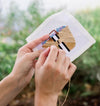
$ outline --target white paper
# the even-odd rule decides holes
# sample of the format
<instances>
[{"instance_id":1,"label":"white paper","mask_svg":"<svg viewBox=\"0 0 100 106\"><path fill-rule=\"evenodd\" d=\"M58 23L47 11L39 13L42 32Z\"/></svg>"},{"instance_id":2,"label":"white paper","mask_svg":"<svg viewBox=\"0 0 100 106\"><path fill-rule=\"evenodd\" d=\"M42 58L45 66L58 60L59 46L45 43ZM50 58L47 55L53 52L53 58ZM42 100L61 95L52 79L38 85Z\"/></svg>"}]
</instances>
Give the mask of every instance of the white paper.
<instances>
[{"instance_id":1,"label":"white paper","mask_svg":"<svg viewBox=\"0 0 100 106\"><path fill-rule=\"evenodd\" d=\"M67 56L70 57L71 61L73 61L78 57L84 52L92 45L96 42L95 41L94 39L84 28L73 16L65 11L60 11L62 12L59 12L51 16L44 21L28 38L27 36L27 40L26 38L27 42L29 42L38 38L44 35L48 34L54 29L58 28L62 26L68 26L71 32L75 39L76 44L74 48L69 52L66 53ZM33 50L37 50L42 48L42 45L40 45L38 46Z\"/></svg>"}]
</instances>

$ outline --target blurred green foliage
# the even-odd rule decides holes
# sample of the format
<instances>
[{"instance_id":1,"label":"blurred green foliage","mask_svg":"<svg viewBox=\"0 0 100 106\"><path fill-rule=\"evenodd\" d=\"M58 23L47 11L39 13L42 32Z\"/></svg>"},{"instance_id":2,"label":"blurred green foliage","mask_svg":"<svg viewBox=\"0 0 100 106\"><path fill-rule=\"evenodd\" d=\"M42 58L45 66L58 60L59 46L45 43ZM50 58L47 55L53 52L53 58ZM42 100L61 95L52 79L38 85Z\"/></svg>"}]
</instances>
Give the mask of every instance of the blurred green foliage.
<instances>
[{"instance_id":1,"label":"blurred green foliage","mask_svg":"<svg viewBox=\"0 0 100 106\"><path fill-rule=\"evenodd\" d=\"M11 3L9 11L6 15L6 17L3 17L1 13L0 14L0 25L1 23L0 30L0 80L2 79L11 72L15 61L18 49L26 43L26 40L25 40L28 35L29 37L29 34L35 30L46 18L52 14L56 12L54 11L53 11L49 13L44 16L41 14L41 10L42 10L39 2L37 1L35 1L31 3L26 11L23 11L19 9L17 5L13 2Z\"/></svg>"},{"instance_id":2,"label":"blurred green foliage","mask_svg":"<svg viewBox=\"0 0 100 106\"><path fill-rule=\"evenodd\" d=\"M35 2L31 4L27 10L28 11L21 11L16 4L12 3L10 7L9 13L7 14L5 18L0 16L0 23L2 23L3 24L1 28L0 29L0 80L2 79L11 72L15 61L18 49L26 43L25 38L40 25L47 17L56 12L57 11L53 11L49 13L44 16L41 13L41 7L39 4L39 2ZM75 14L75 16L79 21L94 38L95 38L96 42L93 47L92 47L88 50L76 60L74 62L77 66L77 70L73 78L74 80L86 83L94 84L98 81L97 78L97 74L99 73L100 65L100 24L100 8L97 8L97 9L90 11L82 11L78 13ZM80 85L81 86L76 86L79 84L74 84L77 82L73 82L73 83L71 86L71 92L72 94L75 92L79 89L83 92L84 90L84 86ZM10 43L8 40L6 39L10 39Z\"/></svg>"},{"instance_id":3,"label":"blurred green foliage","mask_svg":"<svg viewBox=\"0 0 100 106\"><path fill-rule=\"evenodd\" d=\"M96 77L98 73L100 76L100 71L99 73L100 67L100 20L99 16L100 18L100 12L99 14L100 8L97 8L97 9L90 11L84 11L76 14L75 16L78 20L85 28L95 39L96 41L96 43L82 55L75 61L75 63L78 67L79 68L77 69L82 71L79 73L84 75L84 79L92 81L92 79L94 84L94 82L97 78Z\"/></svg>"}]
</instances>

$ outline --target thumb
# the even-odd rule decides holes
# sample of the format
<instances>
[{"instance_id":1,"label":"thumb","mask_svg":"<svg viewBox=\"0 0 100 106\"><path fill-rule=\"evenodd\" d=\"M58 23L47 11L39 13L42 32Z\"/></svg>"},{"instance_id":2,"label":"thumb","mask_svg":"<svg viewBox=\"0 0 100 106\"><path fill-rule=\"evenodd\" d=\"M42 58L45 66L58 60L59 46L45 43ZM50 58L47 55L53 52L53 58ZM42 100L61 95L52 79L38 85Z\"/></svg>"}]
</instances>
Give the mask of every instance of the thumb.
<instances>
[{"instance_id":1,"label":"thumb","mask_svg":"<svg viewBox=\"0 0 100 106\"><path fill-rule=\"evenodd\" d=\"M30 53L25 54L26 59L33 61L35 59L40 56L40 54L44 51L42 50L37 50L39 51L35 51Z\"/></svg>"}]
</instances>

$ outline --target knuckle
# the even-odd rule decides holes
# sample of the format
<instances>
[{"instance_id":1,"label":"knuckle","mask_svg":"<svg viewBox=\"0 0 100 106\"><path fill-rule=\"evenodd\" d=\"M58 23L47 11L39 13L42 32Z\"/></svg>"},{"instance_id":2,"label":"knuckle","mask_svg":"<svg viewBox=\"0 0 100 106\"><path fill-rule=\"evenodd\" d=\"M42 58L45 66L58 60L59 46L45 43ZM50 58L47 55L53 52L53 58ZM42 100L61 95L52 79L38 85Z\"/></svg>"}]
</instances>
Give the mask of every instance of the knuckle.
<instances>
[{"instance_id":1,"label":"knuckle","mask_svg":"<svg viewBox=\"0 0 100 106\"><path fill-rule=\"evenodd\" d=\"M68 81L70 80L70 77L68 75L64 78Z\"/></svg>"},{"instance_id":2,"label":"knuckle","mask_svg":"<svg viewBox=\"0 0 100 106\"><path fill-rule=\"evenodd\" d=\"M60 72L60 70L58 69L56 69L56 74L59 74Z\"/></svg>"},{"instance_id":3,"label":"knuckle","mask_svg":"<svg viewBox=\"0 0 100 106\"><path fill-rule=\"evenodd\" d=\"M57 47L55 46L53 46L51 47L53 51L57 51Z\"/></svg>"},{"instance_id":4,"label":"knuckle","mask_svg":"<svg viewBox=\"0 0 100 106\"><path fill-rule=\"evenodd\" d=\"M70 58L66 56L66 60L69 62L70 62Z\"/></svg>"},{"instance_id":5,"label":"knuckle","mask_svg":"<svg viewBox=\"0 0 100 106\"><path fill-rule=\"evenodd\" d=\"M47 69L52 68L53 68L53 64L51 63L47 63L46 66Z\"/></svg>"},{"instance_id":6,"label":"knuckle","mask_svg":"<svg viewBox=\"0 0 100 106\"><path fill-rule=\"evenodd\" d=\"M59 52L61 54L65 55L66 54L65 51L60 49Z\"/></svg>"},{"instance_id":7,"label":"knuckle","mask_svg":"<svg viewBox=\"0 0 100 106\"><path fill-rule=\"evenodd\" d=\"M29 58L30 56L27 52L24 56L25 58Z\"/></svg>"},{"instance_id":8,"label":"knuckle","mask_svg":"<svg viewBox=\"0 0 100 106\"><path fill-rule=\"evenodd\" d=\"M70 77L67 77L67 80L70 81Z\"/></svg>"},{"instance_id":9,"label":"knuckle","mask_svg":"<svg viewBox=\"0 0 100 106\"><path fill-rule=\"evenodd\" d=\"M56 68L56 73L60 73L61 72L61 68L59 67Z\"/></svg>"}]
</instances>

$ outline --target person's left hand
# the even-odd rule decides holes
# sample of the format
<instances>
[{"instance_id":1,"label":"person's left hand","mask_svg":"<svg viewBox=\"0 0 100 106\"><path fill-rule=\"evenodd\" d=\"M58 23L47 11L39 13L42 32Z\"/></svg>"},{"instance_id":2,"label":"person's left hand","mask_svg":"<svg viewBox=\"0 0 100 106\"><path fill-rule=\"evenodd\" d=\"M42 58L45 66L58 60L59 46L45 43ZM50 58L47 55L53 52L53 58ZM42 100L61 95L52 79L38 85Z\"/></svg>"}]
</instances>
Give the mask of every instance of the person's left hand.
<instances>
[{"instance_id":1,"label":"person's left hand","mask_svg":"<svg viewBox=\"0 0 100 106\"><path fill-rule=\"evenodd\" d=\"M24 88L30 81L34 73L34 67L36 62L36 58L39 57L40 53L44 50L35 51L31 50L34 48L42 42L46 40L47 38L48 40L49 35L44 35L46 36L42 36L42 37L31 42L27 44L20 48L18 52L16 61L12 72L11 71L11 75L16 78L18 83L18 87Z\"/></svg>"}]
</instances>

